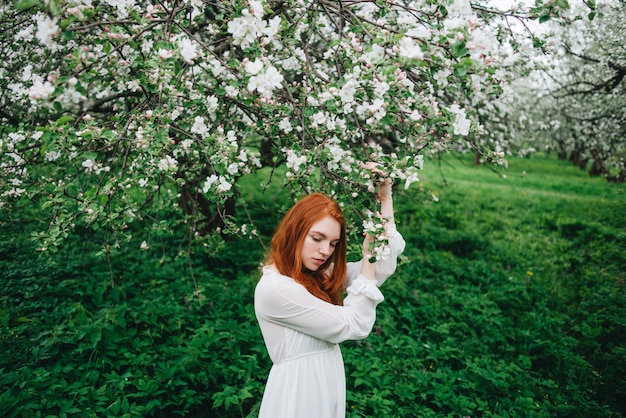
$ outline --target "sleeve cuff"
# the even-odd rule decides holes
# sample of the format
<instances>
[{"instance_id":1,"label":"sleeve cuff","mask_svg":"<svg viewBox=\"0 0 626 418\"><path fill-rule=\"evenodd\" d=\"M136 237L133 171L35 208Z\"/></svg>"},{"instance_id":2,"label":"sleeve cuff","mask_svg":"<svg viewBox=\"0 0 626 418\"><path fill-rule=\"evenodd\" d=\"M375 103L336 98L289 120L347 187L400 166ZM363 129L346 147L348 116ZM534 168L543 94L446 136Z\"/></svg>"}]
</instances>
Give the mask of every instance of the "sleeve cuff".
<instances>
[{"instance_id":1,"label":"sleeve cuff","mask_svg":"<svg viewBox=\"0 0 626 418\"><path fill-rule=\"evenodd\" d=\"M363 294L363 295L372 300L379 303L383 301L384 297L381 292L377 285L377 280L368 280L363 276L360 273L357 278L352 281L350 285L347 289L348 294L351 295Z\"/></svg>"}]
</instances>

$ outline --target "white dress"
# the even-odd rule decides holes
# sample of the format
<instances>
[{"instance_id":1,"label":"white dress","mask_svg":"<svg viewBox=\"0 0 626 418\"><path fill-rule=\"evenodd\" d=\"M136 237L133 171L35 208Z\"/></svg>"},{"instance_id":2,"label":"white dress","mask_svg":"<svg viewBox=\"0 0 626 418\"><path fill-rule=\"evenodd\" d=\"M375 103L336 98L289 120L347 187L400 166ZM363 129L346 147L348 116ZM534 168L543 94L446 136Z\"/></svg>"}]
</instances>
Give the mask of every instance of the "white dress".
<instances>
[{"instance_id":1,"label":"white dress","mask_svg":"<svg viewBox=\"0 0 626 418\"><path fill-rule=\"evenodd\" d=\"M391 253L387 260L380 260L375 264L376 280L367 280L359 274L361 262L348 263L345 284L347 291L343 306L333 305L314 296L303 286L291 278L280 274L271 266L264 266L262 276L255 289L255 311L269 355L273 363L268 378L258 418L345 418L346 390L343 360L338 344L342 341L364 339L371 331L376 318L376 307L384 298L378 287L395 271L398 256L404 249L405 243L400 233L391 225L388 231Z\"/></svg>"}]
</instances>

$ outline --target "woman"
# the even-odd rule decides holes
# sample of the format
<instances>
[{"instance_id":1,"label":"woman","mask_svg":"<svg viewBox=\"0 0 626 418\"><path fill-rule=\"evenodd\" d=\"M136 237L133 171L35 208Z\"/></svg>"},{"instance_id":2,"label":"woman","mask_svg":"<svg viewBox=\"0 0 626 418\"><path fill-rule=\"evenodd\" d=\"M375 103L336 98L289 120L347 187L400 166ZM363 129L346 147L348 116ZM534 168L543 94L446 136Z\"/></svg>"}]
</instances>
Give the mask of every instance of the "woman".
<instances>
[{"instance_id":1,"label":"woman","mask_svg":"<svg viewBox=\"0 0 626 418\"><path fill-rule=\"evenodd\" d=\"M355 263L346 263L346 222L339 205L331 199L321 194L312 194L302 199L291 208L278 227L272 240L272 249L255 292L255 312L273 365L270 371L258 418L345 418L346 389L343 361L338 343L348 340L364 339L371 331L376 317L376 306L384 299L378 287L395 271L397 256L404 250L405 242L395 227L390 182L384 182L379 189L382 215L388 219L386 228L392 254L385 260L369 263L368 245L374 238L366 236L363 246L363 259ZM342 295L347 289L347 295L342 303Z\"/></svg>"}]
</instances>

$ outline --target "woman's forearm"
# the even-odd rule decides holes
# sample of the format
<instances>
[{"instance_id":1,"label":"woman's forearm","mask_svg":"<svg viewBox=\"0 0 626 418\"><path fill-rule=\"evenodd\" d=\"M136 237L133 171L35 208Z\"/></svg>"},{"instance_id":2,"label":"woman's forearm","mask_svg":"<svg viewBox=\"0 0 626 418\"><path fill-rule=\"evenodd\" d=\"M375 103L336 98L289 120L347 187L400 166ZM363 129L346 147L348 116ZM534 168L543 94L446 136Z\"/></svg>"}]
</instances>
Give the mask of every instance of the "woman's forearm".
<instances>
[{"instance_id":1,"label":"woman's forearm","mask_svg":"<svg viewBox=\"0 0 626 418\"><path fill-rule=\"evenodd\" d=\"M360 273L365 279L370 280L375 280L375 264L368 261L369 257L364 256L362 260Z\"/></svg>"},{"instance_id":2,"label":"woman's forearm","mask_svg":"<svg viewBox=\"0 0 626 418\"><path fill-rule=\"evenodd\" d=\"M394 222L394 217L393 200L390 194L389 196L384 198L385 199L381 199L381 213L382 217L387 219L389 223L393 224Z\"/></svg>"},{"instance_id":3,"label":"woman's forearm","mask_svg":"<svg viewBox=\"0 0 626 418\"><path fill-rule=\"evenodd\" d=\"M392 199L392 184L391 179L387 178L380 186L378 195L381 205L381 213L382 217L387 219L389 224L393 224L394 222L393 197Z\"/></svg>"}]
</instances>

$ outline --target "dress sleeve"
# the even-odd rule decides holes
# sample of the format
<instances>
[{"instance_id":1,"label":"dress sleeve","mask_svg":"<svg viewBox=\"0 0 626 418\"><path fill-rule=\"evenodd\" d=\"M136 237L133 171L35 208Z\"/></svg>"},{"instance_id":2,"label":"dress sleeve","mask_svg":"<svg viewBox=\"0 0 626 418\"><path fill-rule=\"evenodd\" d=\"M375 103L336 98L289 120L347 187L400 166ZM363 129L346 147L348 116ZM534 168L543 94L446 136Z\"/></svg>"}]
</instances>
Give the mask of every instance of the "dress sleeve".
<instances>
[{"instance_id":1,"label":"dress sleeve","mask_svg":"<svg viewBox=\"0 0 626 418\"><path fill-rule=\"evenodd\" d=\"M309 293L307 289L292 279L281 275L276 272L266 272L257 285L255 292L255 311L258 318L274 323L331 343L338 343L348 340L356 340L365 338L371 331L376 318L376 307L384 298L374 281L367 280L362 276L357 277L347 290L348 294L344 300L344 306L338 306L324 301Z\"/></svg>"},{"instance_id":2,"label":"dress sleeve","mask_svg":"<svg viewBox=\"0 0 626 418\"><path fill-rule=\"evenodd\" d=\"M377 261L375 264L375 278L378 286L380 286L395 272L397 265L397 259L404 250L406 245L404 240L399 231L398 232L394 223L388 227L387 233L389 240L390 253L386 259ZM360 274L362 259L361 261L348 263L346 275L346 279L344 283L344 287L348 287L352 282Z\"/></svg>"}]
</instances>

